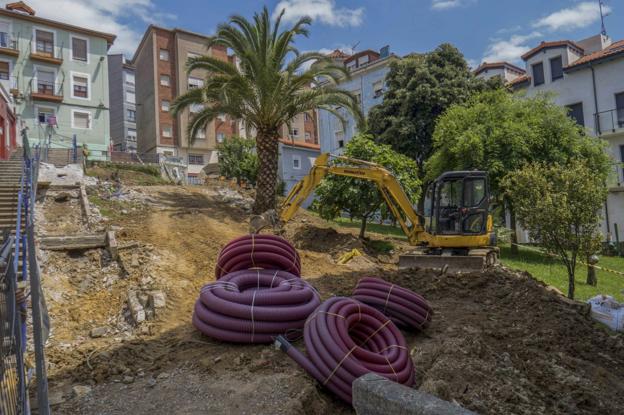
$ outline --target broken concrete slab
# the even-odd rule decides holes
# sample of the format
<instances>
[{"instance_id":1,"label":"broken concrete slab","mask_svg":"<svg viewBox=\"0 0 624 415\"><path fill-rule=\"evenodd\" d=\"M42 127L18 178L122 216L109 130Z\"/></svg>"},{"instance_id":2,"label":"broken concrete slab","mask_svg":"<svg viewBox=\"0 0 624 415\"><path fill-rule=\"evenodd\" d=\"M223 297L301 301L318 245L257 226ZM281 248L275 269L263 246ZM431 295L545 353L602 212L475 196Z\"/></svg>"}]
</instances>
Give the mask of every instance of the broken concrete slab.
<instances>
[{"instance_id":1,"label":"broken concrete slab","mask_svg":"<svg viewBox=\"0 0 624 415\"><path fill-rule=\"evenodd\" d=\"M149 299L148 304L148 306L156 310L156 309L160 309L166 307L166 295L161 291L152 291L148 293Z\"/></svg>"},{"instance_id":2,"label":"broken concrete slab","mask_svg":"<svg viewBox=\"0 0 624 415\"><path fill-rule=\"evenodd\" d=\"M51 236L39 238L40 248L46 250L76 250L100 248L106 247L106 234L95 234L91 235L59 236Z\"/></svg>"},{"instance_id":3,"label":"broken concrete slab","mask_svg":"<svg viewBox=\"0 0 624 415\"><path fill-rule=\"evenodd\" d=\"M132 318L135 323L138 324L142 323L146 318L145 311L139 300L136 292L132 290L128 290L128 306L131 313Z\"/></svg>"},{"instance_id":4,"label":"broken concrete slab","mask_svg":"<svg viewBox=\"0 0 624 415\"><path fill-rule=\"evenodd\" d=\"M90 337L93 338L98 338L102 337L106 335L108 330L107 327L95 327L97 328L93 328L90 332Z\"/></svg>"},{"instance_id":5,"label":"broken concrete slab","mask_svg":"<svg viewBox=\"0 0 624 415\"><path fill-rule=\"evenodd\" d=\"M373 373L369 373L355 380L353 384L353 405L358 415L477 415L475 413L455 404L436 397L428 393L399 384Z\"/></svg>"}]
</instances>

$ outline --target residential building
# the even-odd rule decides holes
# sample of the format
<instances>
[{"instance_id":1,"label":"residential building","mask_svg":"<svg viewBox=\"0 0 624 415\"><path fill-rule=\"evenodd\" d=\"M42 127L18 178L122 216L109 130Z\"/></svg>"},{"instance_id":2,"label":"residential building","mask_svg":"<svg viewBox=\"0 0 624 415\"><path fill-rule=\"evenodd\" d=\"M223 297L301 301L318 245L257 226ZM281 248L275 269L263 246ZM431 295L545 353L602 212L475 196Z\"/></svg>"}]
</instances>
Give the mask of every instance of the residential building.
<instances>
[{"instance_id":1,"label":"residential building","mask_svg":"<svg viewBox=\"0 0 624 415\"><path fill-rule=\"evenodd\" d=\"M474 72L475 76L485 79L489 79L497 76L501 77L504 82L511 82L520 77L526 75L526 71L519 67L508 62L483 62Z\"/></svg>"},{"instance_id":2,"label":"residential building","mask_svg":"<svg viewBox=\"0 0 624 415\"><path fill-rule=\"evenodd\" d=\"M318 118L317 111L310 111L296 115L291 121L289 125L283 125L281 132L281 137L290 141L300 142L317 145L319 144L317 128L317 122Z\"/></svg>"},{"instance_id":3,"label":"residential building","mask_svg":"<svg viewBox=\"0 0 624 415\"><path fill-rule=\"evenodd\" d=\"M17 147L17 141L16 118L13 109L13 99L9 92L1 82L0 84L0 160L6 160L10 157L12 152Z\"/></svg>"},{"instance_id":4,"label":"residential building","mask_svg":"<svg viewBox=\"0 0 624 415\"><path fill-rule=\"evenodd\" d=\"M8 4L5 9L0 9L0 81L15 97L15 111L22 125L28 128L28 138L33 144L47 139L52 148L71 148L74 137L78 145L87 144L93 159L106 159L108 155L110 136L108 85L107 52L115 39L115 35L100 32L35 16L35 11L23 2Z\"/></svg>"},{"instance_id":5,"label":"residential building","mask_svg":"<svg viewBox=\"0 0 624 415\"><path fill-rule=\"evenodd\" d=\"M199 69L188 74L185 68L188 58L196 56L209 55L225 61L232 61L233 57L228 57L226 48L218 46L206 48L208 37L181 29L167 29L150 24L146 31L133 58L136 80L137 122L138 152L143 153L150 153L173 157L179 157L187 162L189 179L193 179L208 164L217 162L217 144L239 132L239 122L224 115L209 123L206 128L198 133L194 140L189 140L187 129L192 113L201 111L201 105L183 111L174 118L171 113L171 106L177 96L185 93L192 88L202 87L208 72Z\"/></svg>"},{"instance_id":6,"label":"residential building","mask_svg":"<svg viewBox=\"0 0 624 415\"><path fill-rule=\"evenodd\" d=\"M544 92L552 93L556 103L567 108L571 117L587 129L589 134L603 139L614 162L612 176L609 181L609 193L603 216L602 230L606 237L615 239L614 233L614 224L618 226L620 240L624 240L624 39L614 43L608 36L600 34L578 42L568 40L543 42L523 55L527 74L514 80L510 84L515 90L522 91L529 97Z\"/></svg>"},{"instance_id":7,"label":"residential building","mask_svg":"<svg viewBox=\"0 0 624 415\"><path fill-rule=\"evenodd\" d=\"M132 152L137 152L136 94L135 79L135 69L133 65L128 62L123 54L108 55L109 88L110 102L110 131L113 151Z\"/></svg>"},{"instance_id":8,"label":"residential building","mask_svg":"<svg viewBox=\"0 0 624 415\"><path fill-rule=\"evenodd\" d=\"M366 50L350 55L337 50L328 55L336 63L343 64L350 72L350 79L344 79L338 86L353 93L357 98L361 110L366 116L372 107L382 102L385 88L385 78L390 69L390 63L398 58L389 52L387 45L378 52L371 50ZM319 110L319 130L320 149L323 153L327 152L340 154L348 141L356 134L357 128L355 119L345 108L337 107L336 109L346 121L343 126L342 121L334 115L324 110Z\"/></svg>"},{"instance_id":9,"label":"residential building","mask_svg":"<svg viewBox=\"0 0 624 415\"><path fill-rule=\"evenodd\" d=\"M288 194L293 187L308 174L320 152L320 147L318 144L301 141L297 141L282 139L279 144L279 155L278 174L285 185L285 194ZM311 195L302 205L306 209L312 202L315 195Z\"/></svg>"}]
</instances>

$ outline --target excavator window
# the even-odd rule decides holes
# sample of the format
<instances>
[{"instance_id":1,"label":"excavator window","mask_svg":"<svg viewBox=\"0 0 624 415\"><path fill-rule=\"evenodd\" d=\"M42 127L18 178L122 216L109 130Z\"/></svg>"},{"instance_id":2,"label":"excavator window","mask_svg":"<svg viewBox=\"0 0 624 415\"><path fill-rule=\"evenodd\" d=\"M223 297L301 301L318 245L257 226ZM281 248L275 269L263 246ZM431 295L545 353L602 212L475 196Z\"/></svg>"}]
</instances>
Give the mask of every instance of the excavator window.
<instances>
[{"instance_id":1,"label":"excavator window","mask_svg":"<svg viewBox=\"0 0 624 415\"><path fill-rule=\"evenodd\" d=\"M439 197L438 230L440 234L456 234L460 233L460 209L462 205L462 191L463 181L462 177L457 179L444 181L440 186Z\"/></svg>"}]
</instances>

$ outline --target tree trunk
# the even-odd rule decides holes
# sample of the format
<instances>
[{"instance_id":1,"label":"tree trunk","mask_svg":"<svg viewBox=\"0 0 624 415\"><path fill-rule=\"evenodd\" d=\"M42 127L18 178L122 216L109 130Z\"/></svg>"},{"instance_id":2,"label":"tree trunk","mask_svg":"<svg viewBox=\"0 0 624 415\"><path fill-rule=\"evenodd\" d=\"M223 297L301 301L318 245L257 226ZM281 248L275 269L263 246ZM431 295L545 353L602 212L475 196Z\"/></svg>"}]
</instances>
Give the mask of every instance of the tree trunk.
<instances>
[{"instance_id":1,"label":"tree trunk","mask_svg":"<svg viewBox=\"0 0 624 415\"><path fill-rule=\"evenodd\" d=\"M510 215L511 238L511 253L514 255L518 255L519 253L518 243L516 219L515 213L512 207L510 205L509 209Z\"/></svg>"},{"instance_id":2,"label":"tree trunk","mask_svg":"<svg viewBox=\"0 0 624 415\"><path fill-rule=\"evenodd\" d=\"M587 265L588 263L587 270L587 278L586 283L589 285L593 286L597 286L597 281L596 270L592 265L591 267L592 262L589 255L588 255L586 259Z\"/></svg>"},{"instance_id":3,"label":"tree trunk","mask_svg":"<svg viewBox=\"0 0 624 415\"><path fill-rule=\"evenodd\" d=\"M575 285L575 271L568 266L567 268L568 270L568 282L569 280L568 289L568 298L570 299L574 299Z\"/></svg>"},{"instance_id":4,"label":"tree trunk","mask_svg":"<svg viewBox=\"0 0 624 415\"><path fill-rule=\"evenodd\" d=\"M278 142L277 135L267 131L259 130L256 139L256 144L259 163L255 202L253 208L254 214L261 214L271 209L275 209L276 205L277 172L278 166Z\"/></svg>"},{"instance_id":5,"label":"tree trunk","mask_svg":"<svg viewBox=\"0 0 624 415\"><path fill-rule=\"evenodd\" d=\"M367 223L367 217L362 217L359 235L360 240L365 238L365 234Z\"/></svg>"}]
</instances>

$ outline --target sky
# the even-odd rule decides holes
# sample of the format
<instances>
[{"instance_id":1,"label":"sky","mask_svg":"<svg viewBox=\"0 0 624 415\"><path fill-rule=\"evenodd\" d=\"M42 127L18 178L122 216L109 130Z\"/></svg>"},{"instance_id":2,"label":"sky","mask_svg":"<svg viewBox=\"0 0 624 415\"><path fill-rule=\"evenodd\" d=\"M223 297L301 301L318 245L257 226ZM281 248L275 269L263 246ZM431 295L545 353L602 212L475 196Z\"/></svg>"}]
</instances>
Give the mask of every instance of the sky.
<instances>
[{"instance_id":1,"label":"sky","mask_svg":"<svg viewBox=\"0 0 624 415\"><path fill-rule=\"evenodd\" d=\"M25 0L37 11L37 15L116 34L118 38L111 51L124 53L131 57L146 27L151 23L167 27L177 27L209 35L232 14L239 14L249 17L266 5L273 14L286 8L285 19L288 25L305 14L313 18L310 37L297 39L297 47L303 51L314 50L329 51L338 48L346 51L370 49L377 50L386 45L396 54L403 55L413 52L427 52L444 42L449 42L458 47L473 67L484 60L490 62L504 60L519 64L521 54L545 40L578 40L600 33L599 0L270 0ZM603 0L607 33L615 40L624 39L624 0Z\"/></svg>"}]
</instances>

